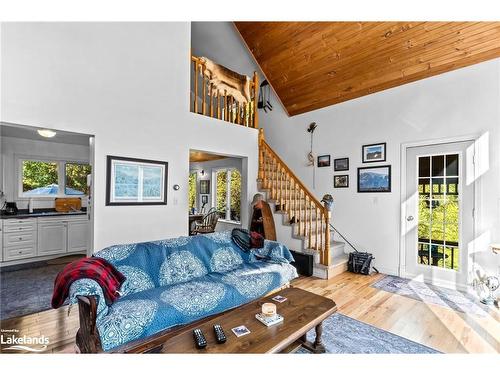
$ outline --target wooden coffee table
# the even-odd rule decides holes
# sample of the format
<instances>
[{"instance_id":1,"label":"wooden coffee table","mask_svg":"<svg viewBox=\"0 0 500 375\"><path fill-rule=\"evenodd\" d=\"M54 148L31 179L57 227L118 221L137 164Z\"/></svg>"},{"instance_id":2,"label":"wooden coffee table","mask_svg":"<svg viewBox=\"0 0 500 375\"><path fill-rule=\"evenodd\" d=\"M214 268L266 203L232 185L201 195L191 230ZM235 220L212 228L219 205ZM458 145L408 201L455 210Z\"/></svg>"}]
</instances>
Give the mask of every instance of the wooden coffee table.
<instances>
[{"instance_id":1,"label":"wooden coffee table","mask_svg":"<svg viewBox=\"0 0 500 375\"><path fill-rule=\"evenodd\" d=\"M315 353L321 353L325 351L321 341L322 329L322 322L338 310L335 303L331 299L297 288L291 287L221 314L170 332L160 333L138 346L124 350L124 352L169 353L270 353L293 352L302 346ZM266 327L255 318L255 314L261 311L261 305L266 302L274 302L277 306L277 312L284 317L284 322L271 327ZM208 345L205 349L197 349L194 342L192 332L193 328L200 328L206 337ZM217 344L213 331L213 324L221 324L228 340L223 344ZM230 329L244 324L252 333L239 337L234 335ZM316 337L314 342L307 341L306 333L315 327ZM271 300L274 295L281 295L287 297L287 301L280 304Z\"/></svg>"}]
</instances>

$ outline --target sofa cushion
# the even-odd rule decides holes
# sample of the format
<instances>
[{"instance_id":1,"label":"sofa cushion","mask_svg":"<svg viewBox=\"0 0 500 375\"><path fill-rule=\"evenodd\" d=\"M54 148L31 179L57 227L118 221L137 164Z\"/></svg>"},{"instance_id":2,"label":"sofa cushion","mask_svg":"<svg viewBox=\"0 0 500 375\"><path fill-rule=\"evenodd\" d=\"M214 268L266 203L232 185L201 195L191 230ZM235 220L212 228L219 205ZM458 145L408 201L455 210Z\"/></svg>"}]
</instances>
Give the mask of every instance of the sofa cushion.
<instances>
[{"instance_id":1,"label":"sofa cushion","mask_svg":"<svg viewBox=\"0 0 500 375\"><path fill-rule=\"evenodd\" d=\"M166 257L161 266L159 272L159 282L160 286L170 285L185 282L205 275L209 272L198 256L187 250L183 250L181 251L177 251L172 253Z\"/></svg>"}]
</instances>

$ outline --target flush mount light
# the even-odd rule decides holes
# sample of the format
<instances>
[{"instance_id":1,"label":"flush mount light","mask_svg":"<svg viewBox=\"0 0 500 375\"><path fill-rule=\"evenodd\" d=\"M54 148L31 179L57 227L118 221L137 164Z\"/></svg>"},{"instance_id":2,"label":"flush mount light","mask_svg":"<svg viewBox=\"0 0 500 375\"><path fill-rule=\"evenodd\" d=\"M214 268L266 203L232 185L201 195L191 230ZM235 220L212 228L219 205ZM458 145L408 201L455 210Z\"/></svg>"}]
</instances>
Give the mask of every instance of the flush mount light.
<instances>
[{"instance_id":1,"label":"flush mount light","mask_svg":"<svg viewBox=\"0 0 500 375\"><path fill-rule=\"evenodd\" d=\"M39 129L41 130L37 130L38 134L43 137L50 138L54 137L56 134L56 132L52 130L46 129Z\"/></svg>"}]
</instances>

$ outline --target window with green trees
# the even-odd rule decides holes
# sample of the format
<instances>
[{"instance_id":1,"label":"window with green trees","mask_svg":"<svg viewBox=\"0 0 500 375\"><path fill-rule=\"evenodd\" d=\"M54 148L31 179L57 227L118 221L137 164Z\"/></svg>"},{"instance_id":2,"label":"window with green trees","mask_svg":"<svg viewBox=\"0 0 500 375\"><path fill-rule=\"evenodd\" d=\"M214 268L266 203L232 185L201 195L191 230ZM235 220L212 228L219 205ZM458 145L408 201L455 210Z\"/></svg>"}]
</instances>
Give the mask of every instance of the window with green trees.
<instances>
[{"instance_id":1,"label":"window with green trees","mask_svg":"<svg viewBox=\"0 0 500 375\"><path fill-rule=\"evenodd\" d=\"M62 196L67 195L88 195L87 177L91 172L91 166L86 163L79 163L62 161L40 160L20 160L19 178L20 190L20 195L26 197Z\"/></svg>"},{"instance_id":2,"label":"window with green trees","mask_svg":"<svg viewBox=\"0 0 500 375\"><path fill-rule=\"evenodd\" d=\"M89 164L66 163L65 168L65 195L88 195L87 177L91 172L91 168Z\"/></svg>"},{"instance_id":3,"label":"window with green trees","mask_svg":"<svg viewBox=\"0 0 500 375\"><path fill-rule=\"evenodd\" d=\"M219 217L226 220L237 221L238 223L241 219L241 173L236 169L221 169L216 172L216 208L219 213Z\"/></svg>"},{"instance_id":4,"label":"window with green trees","mask_svg":"<svg viewBox=\"0 0 500 375\"><path fill-rule=\"evenodd\" d=\"M190 173L189 177L188 192L188 201L190 211L193 207L196 207L196 197L197 193L196 189L197 181L197 172L192 172L194 173Z\"/></svg>"}]
</instances>

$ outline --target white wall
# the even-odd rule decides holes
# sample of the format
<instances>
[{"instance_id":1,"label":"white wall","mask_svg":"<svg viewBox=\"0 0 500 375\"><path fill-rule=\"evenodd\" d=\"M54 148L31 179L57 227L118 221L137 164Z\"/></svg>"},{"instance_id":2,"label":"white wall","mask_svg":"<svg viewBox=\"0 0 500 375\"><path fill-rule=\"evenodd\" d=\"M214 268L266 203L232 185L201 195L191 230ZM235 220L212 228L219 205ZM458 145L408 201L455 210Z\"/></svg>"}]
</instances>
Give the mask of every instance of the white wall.
<instances>
[{"instance_id":1,"label":"white wall","mask_svg":"<svg viewBox=\"0 0 500 375\"><path fill-rule=\"evenodd\" d=\"M249 185L245 192L250 200L256 190L257 164L257 131L239 126L230 126L220 121L189 113L190 23L4 23L1 27L1 111L2 121L78 132L95 135L95 227L94 244L96 251L110 244L151 240L187 234L188 211L187 186L189 167L189 149L205 150L214 153L247 157L246 166ZM114 155L169 161L167 206L113 207L105 206L105 155ZM182 186L178 192L171 189L174 183Z\"/></svg>"},{"instance_id":2,"label":"white wall","mask_svg":"<svg viewBox=\"0 0 500 375\"><path fill-rule=\"evenodd\" d=\"M271 101L275 109L268 113L259 112L260 124L265 130L266 140L311 190L312 188L312 169L306 166L306 158L310 145L310 139L306 129L313 120L318 124L314 139L314 155L332 154L332 168L316 168L316 188L312 189L318 198L327 193L331 193L335 200L333 222L357 247L374 253L377 265L381 271L393 274L398 274L399 256L400 191L400 149L402 143L460 136L489 134L489 170L478 179L477 198L478 202L476 236L480 238L474 260L489 273L499 273L500 257L494 255L488 247L489 242L500 242L500 60L497 59L433 77L293 117L288 117L273 92ZM252 71L258 67L231 24L226 22L214 23L198 22L193 24L193 49L206 54L222 64L232 63L232 69ZM357 167L361 166L361 145L387 141L387 162L379 165L392 164L392 193L356 193ZM333 189L333 158L350 157L350 187L346 189ZM218 38L207 37L216 34Z\"/></svg>"},{"instance_id":3,"label":"white wall","mask_svg":"<svg viewBox=\"0 0 500 375\"><path fill-rule=\"evenodd\" d=\"M3 187L5 194L6 201L16 201L18 208L21 209L27 208L28 203L28 199L20 199L18 196L17 185L16 156L24 156L37 157L58 160L76 161L89 162L89 146L71 144L67 144L9 137L0 137L3 163L1 166L5 177L5 184ZM36 198L34 201L34 208L54 208L54 198ZM86 199L82 199L82 205L86 206Z\"/></svg>"}]
</instances>

